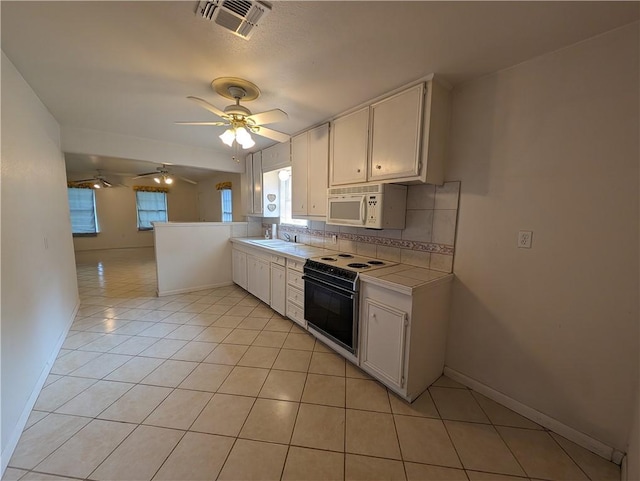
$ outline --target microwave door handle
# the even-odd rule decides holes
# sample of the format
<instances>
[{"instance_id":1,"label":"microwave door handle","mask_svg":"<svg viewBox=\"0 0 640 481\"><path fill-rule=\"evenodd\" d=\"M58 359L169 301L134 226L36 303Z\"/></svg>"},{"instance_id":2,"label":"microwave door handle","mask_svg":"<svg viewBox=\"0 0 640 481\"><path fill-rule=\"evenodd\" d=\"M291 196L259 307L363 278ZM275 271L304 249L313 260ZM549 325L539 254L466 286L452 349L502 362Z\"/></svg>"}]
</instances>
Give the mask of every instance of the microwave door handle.
<instances>
[{"instance_id":1,"label":"microwave door handle","mask_svg":"<svg viewBox=\"0 0 640 481\"><path fill-rule=\"evenodd\" d=\"M360 217L362 221L362 225L365 225L366 223L366 196L363 196L361 202Z\"/></svg>"}]
</instances>

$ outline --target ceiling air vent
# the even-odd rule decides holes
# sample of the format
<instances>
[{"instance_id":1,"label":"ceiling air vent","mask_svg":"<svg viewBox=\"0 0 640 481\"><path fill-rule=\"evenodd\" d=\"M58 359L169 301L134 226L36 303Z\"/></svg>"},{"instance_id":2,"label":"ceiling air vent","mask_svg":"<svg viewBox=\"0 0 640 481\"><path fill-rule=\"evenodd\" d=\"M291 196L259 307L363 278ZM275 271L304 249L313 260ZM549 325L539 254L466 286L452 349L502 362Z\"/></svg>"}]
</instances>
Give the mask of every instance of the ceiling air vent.
<instances>
[{"instance_id":1,"label":"ceiling air vent","mask_svg":"<svg viewBox=\"0 0 640 481\"><path fill-rule=\"evenodd\" d=\"M196 14L214 22L229 30L236 35L246 39L249 39L254 29L262 18L270 12L271 6L269 3L257 0L203 0L198 3Z\"/></svg>"}]
</instances>

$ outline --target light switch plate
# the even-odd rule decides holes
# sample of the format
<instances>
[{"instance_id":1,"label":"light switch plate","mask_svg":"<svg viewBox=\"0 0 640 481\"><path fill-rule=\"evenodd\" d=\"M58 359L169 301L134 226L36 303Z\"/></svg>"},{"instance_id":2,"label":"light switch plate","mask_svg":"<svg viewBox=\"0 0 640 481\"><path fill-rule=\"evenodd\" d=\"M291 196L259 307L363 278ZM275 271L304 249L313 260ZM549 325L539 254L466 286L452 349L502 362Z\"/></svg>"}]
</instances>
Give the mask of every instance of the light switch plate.
<instances>
[{"instance_id":1,"label":"light switch plate","mask_svg":"<svg viewBox=\"0 0 640 481\"><path fill-rule=\"evenodd\" d=\"M532 245L532 236L533 232L531 231L519 231L518 236L517 248L525 248L530 249Z\"/></svg>"}]
</instances>

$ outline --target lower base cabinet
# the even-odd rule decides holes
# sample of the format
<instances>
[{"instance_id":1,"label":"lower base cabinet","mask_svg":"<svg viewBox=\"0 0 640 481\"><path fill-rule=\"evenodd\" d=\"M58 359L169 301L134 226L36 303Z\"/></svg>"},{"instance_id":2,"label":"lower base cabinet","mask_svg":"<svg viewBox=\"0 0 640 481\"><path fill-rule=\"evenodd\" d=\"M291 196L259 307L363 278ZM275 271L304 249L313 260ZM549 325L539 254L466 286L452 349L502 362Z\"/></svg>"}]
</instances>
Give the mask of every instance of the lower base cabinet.
<instances>
[{"instance_id":1,"label":"lower base cabinet","mask_svg":"<svg viewBox=\"0 0 640 481\"><path fill-rule=\"evenodd\" d=\"M287 259L287 285L286 316L301 326L306 329L306 321L304 317L304 282L302 278L303 274L303 262Z\"/></svg>"},{"instance_id":2,"label":"lower base cabinet","mask_svg":"<svg viewBox=\"0 0 640 481\"><path fill-rule=\"evenodd\" d=\"M232 278L233 282L241 287L246 290L247 288L247 254L237 249L232 249Z\"/></svg>"},{"instance_id":3,"label":"lower base cabinet","mask_svg":"<svg viewBox=\"0 0 640 481\"><path fill-rule=\"evenodd\" d=\"M270 304L270 262L254 255L247 254L247 290L252 294L267 304Z\"/></svg>"},{"instance_id":4,"label":"lower base cabinet","mask_svg":"<svg viewBox=\"0 0 640 481\"><path fill-rule=\"evenodd\" d=\"M360 367L405 399L412 401L423 392L441 375L443 370L449 312L450 288L451 276L414 289L409 294L366 282L361 282L360 327Z\"/></svg>"},{"instance_id":5,"label":"lower base cabinet","mask_svg":"<svg viewBox=\"0 0 640 481\"><path fill-rule=\"evenodd\" d=\"M286 312L286 274L284 266L272 262L270 268L270 286L271 294L270 305L275 311L284 316Z\"/></svg>"}]
</instances>

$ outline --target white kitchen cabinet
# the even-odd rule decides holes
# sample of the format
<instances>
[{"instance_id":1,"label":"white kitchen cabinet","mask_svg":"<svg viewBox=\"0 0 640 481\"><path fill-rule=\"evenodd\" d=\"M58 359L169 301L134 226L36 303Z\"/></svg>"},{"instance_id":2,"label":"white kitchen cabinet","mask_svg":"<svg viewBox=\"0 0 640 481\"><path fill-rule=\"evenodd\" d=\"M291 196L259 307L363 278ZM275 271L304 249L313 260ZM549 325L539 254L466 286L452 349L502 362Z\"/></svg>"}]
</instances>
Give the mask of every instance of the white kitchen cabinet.
<instances>
[{"instance_id":1,"label":"white kitchen cabinet","mask_svg":"<svg viewBox=\"0 0 640 481\"><path fill-rule=\"evenodd\" d=\"M291 139L291 157L292 171L291 175L292 181L292 215L297 216L306 216L308 210L307 206L308 186L308 135L306 131L304 133L297 135Z\"/></svg>"},{"instance_id":2,"label":"white kitchen cabinet","mask_svg":"<svg viewBox=\"0 0 640 481\"><path fill-rule=\"evenodd\" d=\"M270 267L270 305L274 310L282 315L286 315L286 279L285 258L281 256L272 256Z\"/></svg>"},{"instance_id":3,"label":"white kitchen cabinet","mask_svg":"<svg viewBox=\"0 0 640 481\"><path fill-rule=\"evenodd\" d=\"M263 211L263 200L262 177L262 155L260 151L252 154L247 157L247 171L251 170L251 177L248 179L251 186L250 199L250 210L249 214L262 215Z\"/></svg>"},{"instance_id":4,"label":"white kitchen cabinet","mask_svg":"<svg viewBox=\"0 0 640 481\"><path fill-rule=\"evenodd\" d=\"M369 106L335 119L332 123L332 132L330 166L330 186L349 184L360 183L367 181L367 170L369 135Z\"/></svg>"},{"instance_id":5,"label":"white kitchen cabinet","mask_svg":"<svg viewBox=\"0 0 640 481\"><path fill-rule=\"evenodd\" d=\"M261 151L262 155L262 171L266 172L291 166L290 146L290 142L277 143Z\"/></svg>"},{"instance_id":6,"label":"white kitchen cabinet","mask_svg":"<svg viewBox=\"0 0 640 481\"><path fill-rule=\"evenodd\" d=\"M309 217L325 217L328 181L329 145L329 124L324 124L298 135L292 139L292 211L293 215Z\"/></svg>"},{"instance_id":7,"label":"white kitchen cabinet","mask_svg":"<svg viewBox=\"0 0 640 481\"><path fill-rule=\"evenodd\" d=\"M287 286L286 316L304 328L306 328L306 321L304 317L304 282L302 278L303 272L303 262L287 259L287 270L286 274Z\"/></svg>"},{"instance_id":8,"label":"white kitchen cabinet","mask_svg":"<svg viewBox=\"0 0 640 481\"><path fill-rule=\"evenodd\" d=\"M418 176L420 168L420 150L422 138L422 122L424 90L424 83L417 85L371 105L371 141L368 168L370 181L379 181Z\"/></svg>"},{"instance_id":9,"label":"white kitchen cabinet","mask_svg":"<svg viewBox=\"0 0 640 481\"><path fill-rule=\"evenodd\" d=\"M366 298L363 303L362 322L362 349L360 362L369 369L376 372L377 377L381 377L401 390L405 384L404 370L406 331L408 323L408 313L377 302L370 298Z\"/></svg>"},{"instance_id":10,"label":"white kitchen cabinet","mask_svg":"<svg viewBox=\"0 0 640 481\"><path fill-rule=\"evenodd\" d=\"M440 185L444 182L444 172L451 103L450 89L431 76L425 81L372 101L370 105L345 116L336 118L332 125L332 143L330 163L330 186L368 182L423 182Z\"/></svg>"},{"instance_id":11,"label":"white kitchen cabinet","mask_svg":"<svg viewBox=\"0 0 640 481\"><path fill-rule=\"evenodd\" d=\"M451 275L412 289L394 289L369 282L364 275L361 279L360 330L360 346L359 361L360 367L405 399L412 401L428 388L443 372L449 309Z\"/></svg>"},{"instance_id":12,"label":"white kitchen cabinet","mask_svg":"<svg viewBox=\"0 0 640 481\"><path fill-rule=\"evenodd\" d=\"M270 304L270 263L268 260L249 254L247 256L247 290L252 294L267 304Z\"/></svg>"},{"instance_id":13,"label":"white kitchen cabinet","mask_svg":"<svg viewBox=\"0 0 640 481\"><path fill-rule=\"evenodd\" d=\"M237 249L232 249L232 279L234 283L235 283L244 289L247 289L247 254Z\"/></svg>"}]
</instances>

